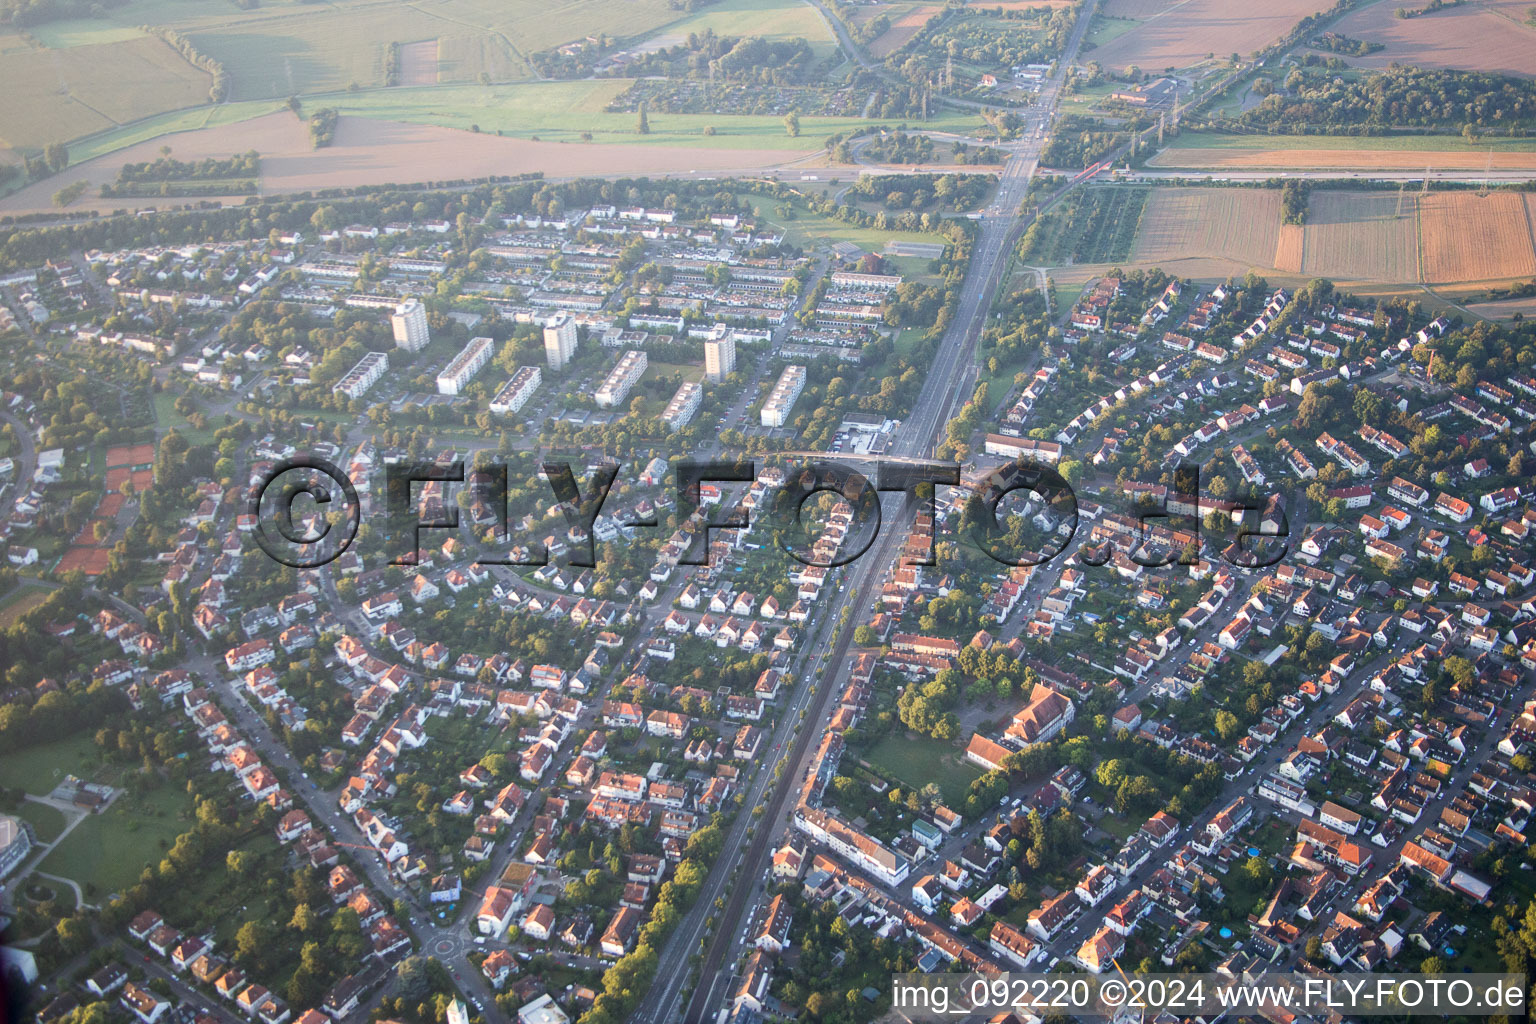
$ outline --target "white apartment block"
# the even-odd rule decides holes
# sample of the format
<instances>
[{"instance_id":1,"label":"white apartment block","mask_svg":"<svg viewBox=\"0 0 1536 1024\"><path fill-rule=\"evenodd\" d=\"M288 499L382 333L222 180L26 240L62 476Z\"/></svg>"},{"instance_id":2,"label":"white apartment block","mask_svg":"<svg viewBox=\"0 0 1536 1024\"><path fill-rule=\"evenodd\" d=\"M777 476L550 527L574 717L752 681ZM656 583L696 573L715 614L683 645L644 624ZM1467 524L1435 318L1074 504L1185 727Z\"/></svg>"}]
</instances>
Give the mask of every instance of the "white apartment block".
<instances>
[{"instance_id":1,"label":"white apartment block","mask_svg":"<svg viewBox=\"0 0 1536 1024\"><path fill-rule=\"evenodd\" d=\"M736 368L735 337L730 331L719 327L705 343L705 369L707 379L714 383L719 383Z\"/></svg>"},{"instance_id":2,"label":"white apartment block","mask_svg":"<svg viewBox=\"0 0 1536 1024\"><path fill-rule=\"evenodd\" d=\"M806 379L806 368L802 365L789 365L783 372L762 406L760 417L762 426L774 428L784 426L794 405L804 388Z\"/></svg>"},{"instance_id":3,"label":"white apartment block","mask_svg":"<svg viewBox=\"0 0 1536 1024\"><path fill-rule=\"evenodd\" d=\"M576 322L573 316L567 311L560 311L547 322L544 331L544 341L547 360L550 368L557 371L563 368L576 351L578 342Z\"/></svg>"},{"instance_id":4,"label":"white apartment block","mask_svg":"<svg viewBox=\"0 0 1536 1024\"><path fill-rule=\"evenodd\" d=\"M415 298L407 300L396 307L391 317L394 338L398 347L410 352L417 352L424 348L430 341L426 310L423 304Z\"/></svg>"},{"instance_id":5,"label":"white apartment block","mask_svg":"<svg viewBox=\"0 0 1536 1024\"><path fill-rule=\"evenodd\" d=\"M477 337L472 339L449 363L437 377L437 389L440 394L453 396L460 394L462 390L489 361L494 353L494 341L488 337Z\"/></svg>"},{"instance_id":6,"label":"white apartment block","mask_svg":"<svg viewBox=\"0 0 1536 1024\"><path fill-rule=\"evenodd\" d=\"M673 431L681 430L690 422L700 406L702 400L703 390L699 383L690 381L681 384L661 415L661 420Z\"/></svg>"},{"instance_id":7,"label":"white apartment block","mask_svg":"<svg viewBox=\"0 0 1536 1024\"><path fill-rule=\"evenodd\" d=\"M594 395L595 402L601 408L610 408L618 405L626 399L632 387L638 382L648 366L648 358L644 351L632 348L624 354Z\"/></svg>"},{"instance_id":8,"label":"white apartment block","mask_svg":"<svg viewBox=\"0 0 1536 1024\"><path fill-rule=\"evenodd\" d=\"M536 366L522 366L498 391L490 403L489 408L492 413L499 415L505 415L518 412L534 394L542 382L542 370Z\"/></svg>"},{"instance_id":9,"label":"white apartment block","mask_svg":"<svg viewBox=\"0 0 1536 1024\"><path fill-rule=\"evenodd\" d=\"M389 367L387 352L369 352L342 377L332 390L351 399L361 398L380 378Z\"/></svg>"},{"instance_id":10,"label":"white apartment block","mask_svg":"<svg viewBox=\"0 0 1536 1024\"><path fill-rule=\"evenodd\" d=\"M843 271L838 271L831 275L831 286L835 289L844 289L892 291L902 283L902 277L898 275L871 274Z\"/></svg>"}]
</instances>

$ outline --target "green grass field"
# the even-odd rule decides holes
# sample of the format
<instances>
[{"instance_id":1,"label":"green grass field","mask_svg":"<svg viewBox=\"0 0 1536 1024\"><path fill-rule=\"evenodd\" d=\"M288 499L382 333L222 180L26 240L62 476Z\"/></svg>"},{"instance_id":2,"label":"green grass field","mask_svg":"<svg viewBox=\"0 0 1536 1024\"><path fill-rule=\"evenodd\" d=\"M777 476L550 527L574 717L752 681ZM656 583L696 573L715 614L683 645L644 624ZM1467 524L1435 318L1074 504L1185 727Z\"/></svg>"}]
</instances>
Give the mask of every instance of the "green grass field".
<instances>
[{"instance_id":1,"label":"green grass field","mask_svg":"<svg viewBox=\"0 0 1536 1024\"><path fill-rule=\"evenodd\" d=\"M883 773L897 780L905 787L919 789L929 781L939 784L943 800L952 808L962 803L971 783L982 774L980 769L964 761L963 751L947 742L913 735L898 730L891 733L864 753L863 759Z\"/></svg>"},{"instance_id":2,"label":"green grass field","mask_svg":"<svg viewBox=\"0 0 1536 1024\"><path fill-rule=\"evenodd\" d=\"M1097 13L1091 23L1085 37L1086 41L1096 46L1103 45L1137 28L1142 22L1128 18L1110 18Z\"/></svg>"},{"instance_id":3,"label":"green grass field","mask_svg":"<svg viewBox=\"0 0 1536 1024\"><path fill-rule=\"evenodd\" d=\"M171 112L142 119L126 125L101 131L70 143L71 164L105 155L147 141L199 129L244 121L283 109L283 104L275 101L255 101L244 103L229 103Z\"/></svg>"},{"instance_id":4,"label":"green grass field","mask_svg":"<svg viewBox=\"0 0 1536 1024\"><path fill-rule=\"evenodd\" d=\"M13 590L0 599L0 629L7 629L17 621L26 612L42 603L51 592L47 587L24 585Z\"/></svg>"},{"instance_id":5,"label":"green grass field","mask_svg":"<svg viewBox=\"0 0 1536 1024\"><path fill-rule=\"evenodd\" d=\"M870 253L883 253L886 242L894 238L907 241L945 244L946 239L934 234L859 227L837 220L806 212L803 208L796 207L792 218L780 217L774 200L746 193L743 198L752 205L755 215L783 232L787 243L809 249L841 242L849 242ZM916 259L917 268L926 274L926 260ZM911 265L902 267L904 273L912 269ZM898 258L902 263L910 258Z\"/></svg>"},{"instance_id":6,"label":"green grass field","mask_svg":"<svg viewBox=\"0 0 1536 1024\"><path fill-rule=\"evenodd\" d=\"M819 148L826 136L868 126L868 122L855 117L803 117L799 137L789 137L779 116L648 113L649 134L636 133L636 114L605 112L608 101L628 87L628 81L607 79L486 86L474 85L383 89L321 95L306 100L312 106L333 106L343 114L467 129L477 126L482 132L547 141L581 142L583 132L591 134L592 142L733 149L772 149L801 151ZM936 130L973 131L981 125L975 115L947 114L924 124ZM714 136L703 135L706 126L715 128Z\"/></svg>"},{"instance_id":7,"label":"green grass field","mask_svg":"<svg viewBox=\"0 0 1536 1024\"><path fill-rule=\"evenodd\" d=\"M160 428L166 430L173 428L177 430L193 445L211 444L216 428L212 425L202 430L195 429L174 407L178 395L166 392L156 392L153 397L156 418Z\"/></svg>"},{"instance_id":8,"label":"green grass field","mask_svg":"<svg viewBox=\"0 0 1536 1024\"><path fill-rule=\"evenodd\" d=\"M819 57L836 50L836 40L826 22L813 7L797 0L722 0L678 21L662 27L656 35L671 37L703 32L710 29L720 36L760 36L771 41L784 41L796 38L805 38Z\"/></svg>"},{"instance_id":9,"label":"green grass field","mask_svg":"<svg viewBox=\"0 0 1536 1024\"><path fill-rule=\"evenodd\" d=\"M0 760L0 785L9 788L20 788L34 795L46 795L68 774L83 775L96 760L96 747L91 737L82 735L55 742L7 752Z\"/></svg>"},{"instance_id":10,"label":"green grass field","mask_svg":"<svg viewBox=\"0 0 1536 1024\"><path fill-rule=\"evenodd\" d=\"M15 816L31 824L39 842L45 844L52 842L63 830L66 823L65 814L54 807L25 800L14 812Z\"/></svg>"},{"instance_id":11,"label":"green grass field","mask_svg":"<svg viewBox=\"0 0 1536 1024\"><path fill-rule=\"evenodd\" d=\"M73 20L47 23L30 27L28 32L46 47L58 49L118 42L139 38L144 34L138 26L116 25L102 21L88 20Z\"/></svg>"},{"instance_id":12,"label":"green grass field","mask_svg":"<svg viewBox=\"0 0 1536 1024\"><path fill-rule=\"evenodd\" d=\"M70 878L82 884L91 883L102 893L118 891L134 883L146 865L156 864L176 838L189 828L187 797L167 785L137 799L125 794L108 811L87 816L39 866L44 872Z\"/></svg>"}]
</instances>

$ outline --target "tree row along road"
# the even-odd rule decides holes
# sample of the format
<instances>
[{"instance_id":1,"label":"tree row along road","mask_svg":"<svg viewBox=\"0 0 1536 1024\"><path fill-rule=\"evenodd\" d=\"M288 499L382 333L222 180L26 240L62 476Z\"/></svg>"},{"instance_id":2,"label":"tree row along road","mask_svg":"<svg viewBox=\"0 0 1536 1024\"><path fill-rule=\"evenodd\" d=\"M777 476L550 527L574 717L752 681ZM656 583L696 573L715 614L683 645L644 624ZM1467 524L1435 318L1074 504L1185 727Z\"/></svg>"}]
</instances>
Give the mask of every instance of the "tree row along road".
<instances>
[{"instance_id":1,"label":"tree row along road","mask_svg":"<svg viewBox=\"0 0 1536 1024\"><path fill-rule=\"evenodd\" d=\"M755 905L760 882L767 877L773 848L790 825L794 798L826 725L826 711L846 661L856 617L871 605L875 590L901 550L912 510L899 495L881 496L882 529L872 548L846 568L835 599L815 636L807 637L808 649L816 651L774 732L774 742L742 805L747 812L737 819L699 897L658 955L658 978L631 1018L637 1024L706 1024L720 999L727 996L734 969L729 956ZM1090 0L1081 13L1055 75L1042 90L1038 104L1025 113L1024 141L1006 146L1010 154L995 195L981 215L960 297L913 410L899 428L890 451L893 456L918 457L932 452L954 408L969 398L974 348L1024 222L1020 212L1067 69L1078 50L1097 1ZM705 932L715 901L730 887L707 944L693 993L685 1007L678 1005L691 976L687 966ZM855 58L868 67L834 18L813 0ZM847 626L831 636L846 611ZM827 678L817 678L826 665L831 667Z\"/></svg>"}]
</instances>

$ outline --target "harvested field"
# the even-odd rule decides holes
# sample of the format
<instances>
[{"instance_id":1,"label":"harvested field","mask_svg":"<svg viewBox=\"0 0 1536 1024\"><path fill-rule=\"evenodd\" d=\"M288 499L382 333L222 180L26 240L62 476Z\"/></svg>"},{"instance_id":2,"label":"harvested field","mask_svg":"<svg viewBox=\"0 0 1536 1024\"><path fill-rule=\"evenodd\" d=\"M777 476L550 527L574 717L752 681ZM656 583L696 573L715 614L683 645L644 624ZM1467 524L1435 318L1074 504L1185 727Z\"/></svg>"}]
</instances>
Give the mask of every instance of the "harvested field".
<instances>
[{"instance_id":1,"label":"harvested field","mask_svg":"<svg viewBox=\"0 0 1536 1024\"><path fill-rule=\"evenodd\" d=\"M1536 276L1536 250L1524 195L1500 192L1486 196L1464 193L1431 193L1420 200L1423 280L1430 283L1504 280Z\"/></svg>"},{"instance_id":2,"label":"harvested field","mask_svg":"<svg viewBox=\"0 0 1536 1024\"><path fill-rule=\"evenodd\" d=\"M1299 20L1327 5L1318 0L1272 0L1263 4L1242 4L1224 0L1186 0L1182 3L1112 2L1105 9L1107 15L1138 18L1143 22L1133 31L1127 32L1092 51L1092 58L1111 70L1122 71L1131 63L1144 68L1186 67L1206 60L1209 52L1221 57L1236 52L1246 56L1287 34Z\"/></svg>"},{"instance_id":3,"label":"harvested field","mask_svg":"<svg viewBox=\"0 0 1536 1024\"><path fill-rule=\"evenodd\" d=\"M494 82L520 77L523 72L524 63L499 35L461 35L441 36L435 56L436 82L476 82L483 71Z\"/></svg>"},{"instance_id":4,"label":"harvested field","mask_svg":"<svg viewBox=\"0 0 1536 1024\"><path fill-rule=\"evenodd\" d=\"M1308 277L1323 277L1342 282L1362 280L1388 282L1419 280L1419 251L1416 194L1404 194L1400 212L1397 193L1314 192L1309 203L1302 270Z\"/></svg>"},{"instance_id":5,"label":"harvested field","mask_svg":"<svg viewBox=\"0 0 1536 1024\"><path fill-rule=\"evenodd\" d=\"M1256 170L1341 169L1422 171L1427 167L1437 170L1483 170L1489 165L1487 150L1443 151L1369 149L1297 148L1273 149L1247 148L1187 148L1171 147L1157 154L1147 164L1153 167L1222 170ZM1497 151L1492 154L1492 169L1497 170L1536 170L1536 152Z\"/></svg>"},{"instance_id":6,"label":"harvested field","mask_svg":"<svg viewBox=\"0 0 1536 1024\"><path fill-rule=\"evenodd\" d=\"M882 59L908 43L940 8L936 6L919 6L885 11L892 22L889 28L864 48L873 57Z\"/></svg>"},{"instance_id":7,"label":"harvested field","mask_svg":"<svg viewBox=\"0 0 1536 1024\"><path fill-rule=\"evenodd\" d=\"M1169 265L1176 273L1179 261L1194 258L1220 258L1245 267L1268 267L1273 263L1279 242L1280 212L1279 190L1169 188L1156 190L1146 206L1132 253L1133 262Z\"/></svg>"},{"instance_id":8,"label":"harvested field","mask_svg":"<svg viewBox=\"0 0 1536 1024\"><path fill-rule=\"evenodd\" d=\"M1466 308L1477 315L1491 320L1508 321L1518 314L1524 320L1536 319L1536 297L1520 298L1470 304Z\"/></svg>"},{"instance_id":9,"label":"harvested field","mask_svg":"<svg viewBox=\"0 0 1536 1024\"><path fill-rule=\"evenodd\" d=\"M399 52L398 86L415 86L434 85L438 82L439 60L439 41L434 39L417 42L401 44Z\"/></svg>"},{"instance_id":10,"label":"harvested field","mask_svg":"<svg viewBox=\"0 0 1536 1024\"><path fill-rule=\"evenodd\" d=\"M1394 62L1428 68L1452 68L1528 76L1536 75L1536 30L1527 19L1531 8L1530 0L1484 0L1480 3L1461 5L1411 19L1396 18L1394 4L1373 4L1360 8L1339 21L1333 30L1350 37L1382 44L1385 48L1361 57L1344 57L1352 65L1374 69L1385 68Z\"/></svg>"},{"instance_id":11,"label":"harvested field","mask_svg":"<svg viewBox=\"0 0 1536 1024\"><path fill-rule=\"evenodd\" d=\"M60 49L46 49L8 43L0 60L0 134L0 146L35 149L53 141L64 141L157 113L207 103L210 76L192 66L157 37L142 35L132 39Z\"/></svg>"},{"instance_id":12,"label":"harvested field","mask_svg":"<svg viewBox=\"0 0 1536 1024\"><path fill-rule=\"evenodd\" d=\"M812 154L810 150L699 147L670 145L539 142L373 118L341 116L333 145L317 151L311 148L304 125L285 110L245 122L178 134L173 140L176 158L193 161L211 156L226 157L255 147L262 155L262 190L269 194L374 184L403 183L541 172L552 178L625 174L701 173L709 174L765 170L792 164ZM52 192L80 178L96 184L111 181L125 162L153 160L158 155L159 141L140 144L87 162L0 199L0 211L50 210ZM79 206L111 209L115 202L88 197ZM800 141L819 149L819 138Z\"/></svg>"},{"instance_id":13,"label":"harvested field","mask_svg":"<svg viewBox=\"0 0 1536 1024\"><path fill-rule=\"evenodd\" d=\"M1303 226L1290 224L1281 224L1278 235L1274 263L1276 269L1290 273L1301 273L1304 260L1305 246L1305 235Z\"/></svg>"}]
</instances>

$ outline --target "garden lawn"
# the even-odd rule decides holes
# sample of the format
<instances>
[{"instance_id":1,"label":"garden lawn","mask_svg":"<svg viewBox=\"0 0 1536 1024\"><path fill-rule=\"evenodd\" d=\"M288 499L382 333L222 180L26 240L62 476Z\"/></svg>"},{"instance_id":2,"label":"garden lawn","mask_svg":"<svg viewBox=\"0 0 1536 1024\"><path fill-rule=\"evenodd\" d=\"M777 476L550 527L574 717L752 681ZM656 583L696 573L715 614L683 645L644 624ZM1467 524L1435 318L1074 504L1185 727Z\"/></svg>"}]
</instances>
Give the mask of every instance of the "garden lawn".
<instances>
[{"instance_id":1,"label":"garden lawn","mask_svg":"<svg viewBox=\"0 0 1536 1024\"><path fill-rule=\"evenodd\" d=\"M43 872L70 878L81 884L93 883L99 893L119 892L135 883L146 866L157 864L179 835L190 828L190 822L181 818L188 809L185 794L164 786L137 799L125 793L105 812L87 816L43 862L40 868Z\"/></svg>"},{"instance_id":2,"label":"garden lawn","mask_svg":"<svg viewBox=\"0 0 1536 1024\"><path fill-rule=\"evenodd\" d=\"M31 824L39 842L45 844L52 842L62 831L66 823L65 815L55 807L31 801L24 801L14 812L15 816Z\"/></svg>"},{"instance_id":3,"label":"garden lawn","mask_svg":"<svg viewBox=\"0 0 1536 1024\"><path fill-rule=\"evenodd\" d=\"M51 743L6 752L0 759L0 785L9 788L20 788L31 794L42 796L47 795L67 774L88 775L87 763L95 760L96 747L92 739L86 736L77 736Z\"/></svg>"},{"instance_id":4,"label":"garden lawn","mask_svg":"<svg viewBox=\"0 0 1536 1024\"><path fill-rule=\"evenodd\" d=\"M962 804L972 782L983 774L979 768L964 761L964 752L947 741L915 736L897 729L864 753L863 758L882 773L896 780L905 788L920 789L929 782L938 783L944 803L952 807Z\"/></svg>"}]
</instances>

